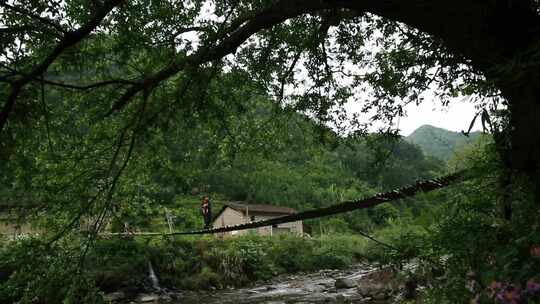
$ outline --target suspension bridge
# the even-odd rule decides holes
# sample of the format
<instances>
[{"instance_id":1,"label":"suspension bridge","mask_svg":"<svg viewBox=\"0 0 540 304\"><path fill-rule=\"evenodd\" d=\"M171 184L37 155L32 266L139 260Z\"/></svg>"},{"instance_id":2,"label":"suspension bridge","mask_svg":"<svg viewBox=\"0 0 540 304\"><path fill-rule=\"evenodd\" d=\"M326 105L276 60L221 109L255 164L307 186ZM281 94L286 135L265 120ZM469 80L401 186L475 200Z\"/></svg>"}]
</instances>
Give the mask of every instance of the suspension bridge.
<instances>
[{"instance_id":1,"label":"suspension bridge","mask_svg":"<svg viewBox=\"0 0 540 304\"><path fill-rule=\"evenodd\" d=\"M470 179L471 177L469 170L464 170L432 179L418 181L413 184L396 189L391 191L379 193L369 197L356 200L347 201L339 203L326 207L308 210L285 216L265 220L215 228L186 231L164 233L154 232L138 232L110 233L100 234L106 236L164 236L212 234L251 229L260 227L269 226L298 221L325 217L361 209L371 208L380 204L410 197L422 192L425 193L437 190Z\"/></svg>"}]
</instances>

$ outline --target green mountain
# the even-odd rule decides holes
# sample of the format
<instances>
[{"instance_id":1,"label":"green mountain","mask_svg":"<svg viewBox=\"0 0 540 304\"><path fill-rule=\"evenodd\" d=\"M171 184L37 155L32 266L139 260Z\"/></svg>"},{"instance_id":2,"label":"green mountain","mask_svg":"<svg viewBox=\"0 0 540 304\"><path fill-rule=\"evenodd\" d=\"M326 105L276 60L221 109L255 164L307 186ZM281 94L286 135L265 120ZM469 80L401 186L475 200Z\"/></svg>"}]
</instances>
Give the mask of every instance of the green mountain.
<instances>
[{"instance_id":1,"label":"green mountain","mask_svg":"<svg viewBox=\"0 0 540 304\"><path fill-rule=\"evenodd\" d=\"M420 146L423 151L426 155L435 157L442 160L447 161L455 152L465 145L472 143L480 136L481 132L471 132L468 137L459 132L455 132L429 125L423 125L417 129L411 134L405 138L406 141Z\"/></svg>"}]
</instances>

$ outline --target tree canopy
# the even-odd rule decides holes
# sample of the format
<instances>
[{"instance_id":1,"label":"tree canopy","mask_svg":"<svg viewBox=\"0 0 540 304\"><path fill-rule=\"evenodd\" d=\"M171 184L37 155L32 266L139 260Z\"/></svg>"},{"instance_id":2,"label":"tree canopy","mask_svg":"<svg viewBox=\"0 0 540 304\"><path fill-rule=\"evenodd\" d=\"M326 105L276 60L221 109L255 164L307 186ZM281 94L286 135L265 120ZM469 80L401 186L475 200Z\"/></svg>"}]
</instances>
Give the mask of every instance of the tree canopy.
<instances>
[{"instance_id":1,"label":"tree canopy","mask_svg":"<svg viewBox=\"0 0 540 304\"><path fill-rule=\"evenodd\" d=\"M539 51L540 21L538 0L361 0L209 0L205 1L99 0L0 0L0 206L16 209L46 232L41 237L0 244L0 294L12 301L52 302L63 297L73 302L92 302L98 295L96 283L107 282L97 274L85 275L80 269L91 269L103 256L124 259L122 267L139 272L154 249L136 240L101 242L96 236L108 222L118 232L127 221L149 228L164 207L173 212L185 212L179 225L187 229L197 225L195 209L177 203L199 204L194 195L211 192L224 198L284 204L303 210L387 190L446 171L445 163L424 155L420 148L399 138L393 122L403 115L406 104L425 102L429 90L445 105L455 96L468 96L476 106L476 118L494 138L466 148L446 165L461 168L473 163L482 178L471 179L463 188L418 196L413 207L406 200L307 224L321 231L357 232L384 227L376 232L402 250L376 252L381 258L401 261L416 255L445 268L449 279L439 283L447 303L463 302L489 290L464 291L467 272L477 271L479 286L487 286L495 279L526 284L538 273L538 216L540 197L540 86ZM248 239L245 244L225 246L228 256L217 251L214 264L197 262L193 257L206 255L204 242L190 244L163 240L154 259L161 272L182 276L198 271L201 278L220 269L221 261L248 261L235 269L260 268L263 245ZM300 251L307 242L285 239L285 247L276 240L278 254ZM309 261L333 258L334 243ZM345 111L351 103L361 110L357 115ZM287 264L303 254L295 254L283 259ZM375 125L383 125L378 135L370 132ZM83 235L78 228L85 224L90 227ZM137 263L124 262L135 256ZM274 271L266 266L265 275Z\"/></svg>"},{"instance_id":2,"label":"tree canopy","mask_svg":"<svg viewBox=\"0 0 540 304\"><path fill-rule=\"evenodd\" d=\"M0 118L3 152L18 138L17 131L25 126L46 125L45 121L56 122L72 111L83 111L93 120L127 120L142 116L140 125L151 126L164 111L173 112L188 95L199 94L191 103L200 107L205 101L205 82L196 80L209 78L223 70L241 70L255 80L279 102L289 107L310 113L321 122L335 121L346 116L339 106L350 100L365 98L362 92L368 91L369 100L358 100L366 111L376 109L375 119L391 120L402 113L402 106L408 102L420 102L422 90L435 86L442 97L462 93L504 97L512 114L512 167L534 175L538 145L538 125L534 121L538 114L535 83L539 17L537 1L522 0L469 2L425 1L211 1L119 1L22 1L2 2L2 61L1 74L3 102ZM46 96L54 91L70 103L57 109Z\"/></svg>"}]
</instances>

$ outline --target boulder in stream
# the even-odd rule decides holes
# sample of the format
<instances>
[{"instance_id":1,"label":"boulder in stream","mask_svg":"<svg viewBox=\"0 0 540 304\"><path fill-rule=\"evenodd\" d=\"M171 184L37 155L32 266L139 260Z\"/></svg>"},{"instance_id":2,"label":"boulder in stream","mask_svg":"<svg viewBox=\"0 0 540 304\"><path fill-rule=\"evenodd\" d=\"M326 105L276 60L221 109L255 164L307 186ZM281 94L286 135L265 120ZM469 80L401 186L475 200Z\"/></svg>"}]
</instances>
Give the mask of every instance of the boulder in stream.
<instances>
[{"instance_id":1,"label":"boulder in stream","mask_svg":"<svg viewBox=\"0 0 540 304\"><path fill-rule=\"evenodd\" d=\"M386 288L383 284L370 282L362 282L358 284L358 293L362 295L363 296L370 296L372 297L378 294L386 292Z\"/></svg>"},{"instance_id":2,"label":"boulder in stream","mask_svg":"<svg viewBox=\"0 0 540 304\"><path fill-rule=\"evenodd\" d=\"M108 293L102 296L105 303L113 302L122 300L126 298L126 296L124 292L120 291L115 291L117 292Z\"/></svg>"},{"instance_id":3,"label":"boulder in stream","mask_svg":"<svg viewBox=\"0 0 540 304\"><path fill-rule=\"evenodd\" d=\"M347 289L356 287L356 282L352 279L344 277L340 278L337 278L335 281L334 285L336 288L337 289Z\"/></svg>"},{"instance_id":4,"label":"boulder in stream","mask_svg":"<svg viewBox=\"0 0 540 304\"><path fill-rule=\"evenodd\" d=\"M398 283L396 278L396 274L391 269L387 268L375 271L374 271L366 275L359 279L357 283L358 287L358 293L365 297L369 296L377 299L378 300L390 297L390 296L395 288L396 290Z\"/></svg>"},{"instance_id":5,"label":"boulder in stream","mask_svg":"<svg viewBox=\"0 0 540 304\"><path fill-rule=\"evenodd\" d=\"M141 294L137 296L136 301L138 303L142 303L157 302L160 298L160 296L156 294Z\"/></svg>"}]
</instances>

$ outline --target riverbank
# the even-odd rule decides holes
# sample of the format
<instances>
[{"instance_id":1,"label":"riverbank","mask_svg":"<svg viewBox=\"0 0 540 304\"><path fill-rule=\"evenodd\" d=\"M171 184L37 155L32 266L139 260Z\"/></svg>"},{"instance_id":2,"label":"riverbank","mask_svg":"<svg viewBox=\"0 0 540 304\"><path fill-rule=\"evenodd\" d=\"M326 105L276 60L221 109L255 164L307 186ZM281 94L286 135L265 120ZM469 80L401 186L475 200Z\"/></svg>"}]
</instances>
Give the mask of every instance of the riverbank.
<instances>
[{"instance_id":1,"label":"riverbank","mask_svg":"<svg viewBox=\"0 0 540 304\"><path fill-rule=\"evenodd\" d=\"M314 272L279 275L265 282L257 282L251 286L240 288L231 287L219 290L210 287L206 290L190 291L185 290L181 291L164 290L160 293L146 294L140 294L135 299L128 301L116 298L119 303L173 303L194 304L198 303L213 304L223 303L228 304L246 304L265 303L269 304L316 303L376 303L381 304L396 303L402 300L407 291L405 285L399 281L394 273L388 269L384 269L369 263L359 263L342 270L336 269L325 269ZM109 300L122 295L120 294L109 294L104 297Z\"/></svg>"},{"instance_id":2,"label":"riverbank","mask_svg":"<svg viewBox=\"0 0 540 304\"><path fill-rule=\"evenodd\" d=\"M351 235L327 235L313 238L290 235L269 238L255 235L249 235L225 240L210 236L200 237L164 238L98 239L89 249L84 257L70 254L85 244L75 238L48 248L40 239L32 238L3 244L0 253L2 260L0 264L0 296L13 302L23 299L38 299L40 303L59 303L68 296L80 301L94 302L106 295L123 294L126 299L135 300L141 295L156 292L155 283L151 278L153 273L158 280L161 290L227 290L252 286L255 282L268 281L280 275L314 272L323 269L346 269L358 262L366 260L366 253L372 244L364 238ZM23 289L29 279L35 278L32 273L42 273L44 289ZM53 256L59 263L47 263ZM51 281L44 278L56 278Z\"/></svg>"}]
</instances>

